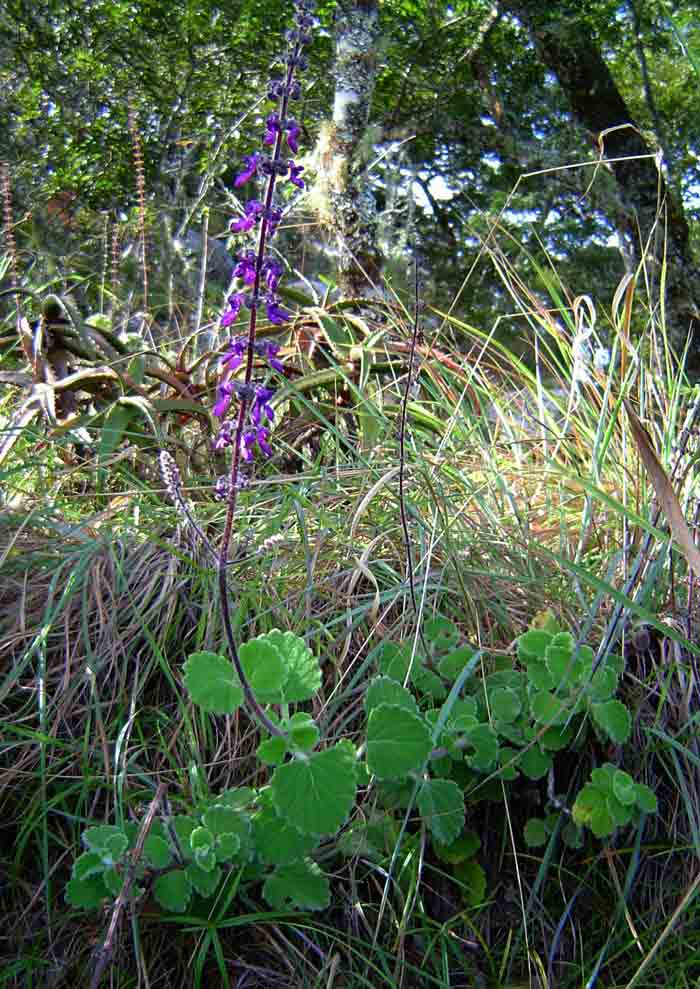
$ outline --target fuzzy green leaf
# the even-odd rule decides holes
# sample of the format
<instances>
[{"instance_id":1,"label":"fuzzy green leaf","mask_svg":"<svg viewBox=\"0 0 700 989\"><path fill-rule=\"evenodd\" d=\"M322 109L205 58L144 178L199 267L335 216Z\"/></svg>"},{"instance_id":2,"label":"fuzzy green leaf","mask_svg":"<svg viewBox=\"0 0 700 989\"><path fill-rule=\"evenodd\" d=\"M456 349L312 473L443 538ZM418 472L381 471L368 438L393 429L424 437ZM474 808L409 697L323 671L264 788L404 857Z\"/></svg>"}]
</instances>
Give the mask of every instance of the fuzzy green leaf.
<instances>
[{"instance_id":1,"label":"fuzzy green leaf","mask_svg":"<svg viewBox=\"0 0 700 989\"><path fill-rule=\"evenodd\" d=\"M459 631L453 622L442 616L435 616L437 617L425 621L423 625L423 634L425 639L436 652L446 652L453 649L459 640Z\"/></svg>"},{"instance_id":2,"label":"fuzzy green leaf","mask_svg":"<svg viewBox=\"0 0 700 989\"><path fill-rule=\"evenodd\" d=\"M431 733L425 720L418 715L394 704L381 704L370 713L367 726L367 761L370 771L380 779L400 779L408 773L421 767L427 758L432 747Z\"/></svg>"},{"instance_id":3,"label":"fuzzy green leaf","mask_svg":"<svg viewBox=\"0 0 700 989\"><path fill-rule=\"evenodd\" d=\"M494 690L490 693L489 698L492 715L495 721L511 724L517 719L520 714L522 709L522 705L518 696L514 691L507 687L501 687Z\"/></svg>"},{"instance_id":4,"label":"fuzzy green leaf","mask_svg":"<svg viewBox=\"0 0 700 989\"><path fill-rule=\"evenodd\" d=\"M369 683L365 695L364 703L365 711L369 715L373 709L382 704L388 704L398 706L415 713L419 710L414 695L394 679L386 676L380 676L375 678Z\"/></svg>"},{"instance_id":5,"label":"fuzzy green leaf","mask_svg":"<svg viewBox=\"0 0 700 989\"><path fill-rule=\"evenodd\" d=\"M171 861L172 855L168 842L159 836L154 834L149 834L144 843L143 850L143 856L150 866L156 869L162 869L167 868Z\"/></svg>"},{"instance_id":6,"label":"fuzzy green leaf","mask_svg":"<svg viewBox=\"0 0 700 989\"><path fill-rule=\"evenodd\" d=\"M101 875L92 875L84 879L73 878L67 883L65 894L66 901L72 906L81 909L96 909L109 894Z\"/></svg>"},{"instance_id":7,"label":"fuzzy green leaf","mask_svg":"<svg viewBox=\"0 0 700 989\"><path fill-rule=\"evenodd\" d=\"M278 868L265 882L263 888L263 895L273 909L297 908L303 910L320 910L328 907L330 900L330 890L327 878L315 863L308 861L302 861Z\"/></svg>"},{"instance_id":8,"label":"fuzzy green leaf","mask_svg":"<svg viewBox=\"0 0 700 989\"><path fill-rule=\"evenodd\" d=\"M87 848L100 854L105 864L111 864L119 860L128 847L128 838L122 829L113 825L98 825L85 830L82 835L82 842Z\"/></svg>"},{"instance_id":9,"label":"fuzzy green leaf","mask_svg":"<svg viewBox=\"0 0 700 989\"><path fill-rule=\"evenodd\" d=\"M557 684L556 678L552 674L544 661L534 659L527 662L527 678L531 685L538 690L549 690L554 688Z\"/></svg>"},{"instance_id":10,"label":"fuzzy green leaf","mask_svg":"<svg viewBox=\"0 0 700 989\"><path fill-rule=\"evenodd\" d=\"M519 766L524 775L531 780L538 780L546 776L549 770L552 766L552 760L550 755L542 752L536 743L524 751L520 757Z\"/></svg>"},{"instance_id":11,"label":"fuzzy green leaf","mask_svg":"<svg viewBox=\"0 0 700 989\"><path fill-rule=\"evenodd\" d=\"M457 864L471 858L479 849L481 845L481 840L477 833L471 830L466 831L455 840L447 845L444 845L438 842L434 842L434 849L438 857L443 861L452 864Z\"/></svg>"},{"instance_id":12,"label":"fuzzy green leaf","mask_svg":"<svg viewBox=\"0 0 700 989\"><path fill-rule=\"evenodd\" d=\"M569 715L567 702L561 698L547 691L540 691L531 698L531 708L533 716L539 724L560 725L565 723Z\"/></svg>"},{"instance_id":13,"label":"fuzzy green leaf","mask_svg":"<svg viewBox=\"0 0 700 989\"><path fill-rule=\"evenodd\" d=\"M205 897L213 896L222 878L222 872L221 868L217 866L209 872L202 869L194 863L189 863L185 869L186 878L188 882L196 892Z\"/></svg>"},{"instance_id":14,"label":"fuzzy green leaf","mask_svg":"<svg viewBox=\"0 0 700 989\"><path fill-rule=\"evenodd\" d=\"M155 898L164 909L177 913L184 913L190 901L192 893L192 888L185 871L177 869L160 876L154 881L153 890Z\"/></svg>"},{"instance_id":15,"label":"fuzzy green leaf","mask_svg":"<svg viewBox=\"0 0 700 989\"><path fill-rule=\"evenodd\" d=\"M518 657L521 661L527 664L533 660L544 660L546 653L547 646L551 643L553 636L543 629L531 629L519 637L517 645Z\"/></svg>"},{"instance_id":16,"label":"fuzzy green leaf","mask_svg":"<svg viewBox=\"0 0 700 989\"><path fill-rule=\"evenodd\" d=\"M377 667L380 674L402 683L406 680L410 664L410 656L405 649L390 641L385 641L377 652L376 657Z\"/></svg>"},{"instance_id":17,"label":"fuzzy green leaf","mask_svg":"<svg viewBox=\"0 0 700 989\"><path fill-rule=\"evenodd\" d=\"M105 865L100 854L97 852L89 851L82 854L74 861L72 869L72 877L81 881L85 880L95 875L100 875L104 873L105 869Z\"/></svg>"},{"instance_id":18,"label":"fuzzy green leaf","mask_svg":"<svg viewBox=\"0 0 700 989\"><path fill-rule=\"evenodd\" d=\"M527 821L524 830L524 836L526 844L530 847L540 847L547 843L548 839L547 831L545 821L539 818L532 818Z\"/></svg>"},{"instance_id":19,"label":"fuzzy green leaf","mask_svg":"<svg viewBox=\"0 0 700 989\"><path fill-rule=\"evenodd\" d=\"M263 763L267 765L277 765L283 762L288 748L286 738L279 736L276 736L263 740L258 746L256 750L256 757Z\"/></svg>"},{"instance_id":20,"label":"fuzzy green leaf","mask_svg":"<svg viewBox=\"0 0 700 989\"><path fill-rule=\"evenodd\" d=\"M215 853L217 862L228 862L234 859L240 851L241 843L239 835L235 833L224 833L217 838Z\"/></svg>"},{"instance_id":21,"label":"fuzzy green leaf","mask_svg":"<svg viewBox=\"0 0 700 989\"><path fill-rule=\"evenodd\" d=\"M282 689L282 698L284 703L297 703L311 699L321 687L321 670L318 661L306 644L303 639L291 632L285 632L275 629L258 637L256 641L265 640L271 643L283 658L287 671L287 676Z\"/></svg>"},{"instance_id":22,"label":"fuzzy green leaf","mask_svg":"<svg viewBox=\"0 0 700 989\"><path fill-rule=\"evenodd\" d=\"M190 839L192 833L198 825L196 819L187 815L177 815L172 820L172 826L179 843L180 851L185 858L191 858L193 854L190 844Z\"/></svg>"},{"instance_id":23,"label":"fuzzy green leaf","mask_svg":"<svg viewBox=\"0 0 700 989\"><path fill-rule=\"evenodd\" d=\"M264 807L253 819L253 835L256 851L262 861L268 865L286 865L304 857L314 849L318 843L318 838L301 834L298 830L278 816L272 807Z\"/></svg>"},{"instance_id":24,"label":"fuzzy green leaf","mask_svg":"<svg viewBox=\"0 0 700 989\"><path fill-rule=\"evenodd\" d=\"M473 769L483 772L488 772L494 768L498 757L499 747L497 735L490 725L480 724L465 733L466 740L473 751L465 750L465 758L467 762Z\"/></svg>"},{"instance_id":25,"label":"fuzzy green leaf","mask_svg":"<svg viewBox=\"0 0 700 989\"><path fill-rule=\"evenodd\" d=\"M184 665L185 677L185 685L194 703L207 713L230 714L243 704L244 694L231 662L219 655L209 652L192 653Z\"/></svg>"},{"instance_id":26,"label":"fuzzy green leaf","mask_svg":"<svg viewBox=\"0 0 700 989\"><path fill-rule=\"evenodd\" d=\"M268 636L262 635L247 641L239 646L239 655L245 674L258 701L262 704L280 704L283 700L283 687L288 677L288 668L285 659L276 646L270 641Z\"/></svg>"},{"instance_id":27,"label":"fuzzy green leaf","mask_svg":"<svg viewBox=\"0 0 700 989\"><path fill-rule=\"evenodd\" d=\"M468 646L462 646L450 652L439 661L438 668L440 675L449 681L454 682L471 660L475 653L474 649Z\"/></svg>"},{"instance_id":28,"label":"fuzzy green leaf","mask_svg":"<svg viewBox=\"0 0 700 989\"><path fill-rule=\"evenodd\" d=\"M636 798L636 789L635 784L631 776L622 770L617 769L613 778L613 791L615 796L619 802L626 806L634 805Z\"/></svg>"},{"instance_id":29,"label":"fuzzy green leaf","mask_svg":"<svg viewBox=\"0 0 700 989\"><path fill-rule=\"evenodd\" d=\"M629 711L622 702L615 700L611 700L601 703L595 703L591 705L591 712L596 723L615 744L622 744L628 741L631 733L631 716Z\"/></svg>"},{"instance_id":30,"label":"fuzzy green leaf","mask_svg":"<svg viewBox=\"0 0 700 989\"><path fill-rule=\"evenodd\" d=\"M357 786L356 754L351 742L343 741L331 748L296 759L275 769L270 786L274 806L279 816L305 834L319 835L334 832L345 822L354 804Z\"/></svg>"},{"instance_id":31,"label":"fuzzy green leaf","mask_svg":"<svg viewBox=\"0 0 700 989\"><path fill-rule=\"evenodd\" d=\"M457 783L451 780L431 779L423 782L418 792L417 803L422 817L435 839L443 844L449 844L459 836L464 826L465 820L464 795Z\"/></svg>"},{"instance_id":32,"label":"fuzzy green leaf","mask_svg":"<svg viewBox=\"0 0 700 989\"><path fill-rule=\"evenodd\" d=\"M470 906L477 906L484 902L486 890L486 875L481 865L471 859L457 863L454 869L456 879L460 882L462 899Z\"/></svg>"},{"instance_id":33,"label":"fuzzy green leaf","mask_svg":"<svg viewBox=\"0 0 700 989\"><path fill-rule=\"evenodd\" d=\"M298 712L291 717L289 728L291 746L297 750L308 752L312 750L318 742L320 736L320 732L318 727L311 716L303 712Z\"/></svg>"},{"instance_id":34,"label":"fuzzy green leaf","mask_svg":"<svg viewBox=\"0 0 700 989\"><path fill-rule=\"evenodd\" d=\"M647 813L656 813L658 808L658 804L656 796L651 788L644 784L635 783L635 798L637 805L642 812Z\"/></svg>"}]
</instances>

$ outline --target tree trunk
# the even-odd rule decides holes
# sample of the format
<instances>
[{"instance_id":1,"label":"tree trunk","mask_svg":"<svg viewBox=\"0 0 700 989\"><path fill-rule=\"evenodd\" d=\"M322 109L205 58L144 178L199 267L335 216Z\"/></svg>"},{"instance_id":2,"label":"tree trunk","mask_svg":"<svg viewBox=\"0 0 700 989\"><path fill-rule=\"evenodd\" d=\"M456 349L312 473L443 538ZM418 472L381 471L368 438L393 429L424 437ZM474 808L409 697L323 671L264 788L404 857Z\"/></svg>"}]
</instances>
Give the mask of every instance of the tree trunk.
<instances>
[{"instance_id":1,"label":"tree trunk","mask_svg":"<svg viewBox=\"0 0 700 989\"><path fill-rule=\"evenodd\" d=\"M372 295L380 276L382 257L377 244L377 209L365 169L372 149L367 135L370 106L376 77L378 24L377 0L339 0L335 25L336 41L334 70L335 92L332 123L323 130L320 141L320 182L327 200L327 217L338 244L338 282L343 295L353 297Z\"/></svg>"},{"instance_id":2,"label":"tree trunk","mask_svg":"<svg viewBox=\"0 0 700 989\"><path fill-rule=\"evenodd\" d=\"M648 241L650 246L645 262L658 296L662 261L667 262L665 307L666 327L672 345L680 354L691 330L695 330L688 363L695 371L700 370L700 282L691 253L688 227L681 203L674 199L653 157L653 150L644 141L619 91L604 58L580 20L581 6L564 2L544 4L539 0L502 0L502 5L518 18L530 35L541 60L556 76L570 103L574 116L597 140L603 131L610 131L601 137L606 159L625 158L609 164L619 190L625 217L626 230L639 260Z\"/></svg>"}]
</instances>

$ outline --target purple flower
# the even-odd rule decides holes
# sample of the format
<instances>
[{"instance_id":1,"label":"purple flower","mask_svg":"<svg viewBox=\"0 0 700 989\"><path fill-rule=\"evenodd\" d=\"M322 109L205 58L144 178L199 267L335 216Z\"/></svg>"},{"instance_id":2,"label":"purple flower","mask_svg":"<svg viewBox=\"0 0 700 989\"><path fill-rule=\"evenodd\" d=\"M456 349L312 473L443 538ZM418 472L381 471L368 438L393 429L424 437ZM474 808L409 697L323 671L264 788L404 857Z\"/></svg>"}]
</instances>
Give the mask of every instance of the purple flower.
<instances>
[{"instance_id":1,"label":"purple flower","mask_svg":"<svg viewBox=\"0 0 700 989\"><path fill-rule=\"evenodd\" d=\"M277 134L281 131L281 126L279 114L273 113L266 118L266 129L263 140L266 144L271 145L275 144Z\"/></svg>"},{"instance_id":2,"label":"purple flower","mask_svg":"<svg viewBox=\"0 0 700 989\"><path fill-rule=\"evenodd\" d=\"M300 174L304 170L303 166L296 165L291 159L289 163L290 172L289 177L291 183L300 189L304 189L304 181L299 178Z\"/></svg>"},{"instance_id":3,"label":"purple flower","mask_svg":"<svg viewBox=\"0 0 700 989\"><path fill-rule=\"evenodd\" d=\"M266 360L269 366L280 373L283 373L284 368L281 362L276 356L280 349L280 345L274 341L268 340L256 341L255 348L257 353Z\"/></svg>"},{"instance_id":4,"label":"purple flower","mask_svg":"<svg viewBox=\"0 0 700 989\"><path fill-rule=\"evenodd\" d=\"M301 130L295 119L288 119L285 124L287 144L293 154L298 153L298 140Z\"/></svg>"},{"instance_id":5,"label":"purple flower","mask_svg":"<svg viewBox=\"0 0 700 989\"><path fill-rule=\"evenodd\" d=\"M251 408L251 419L256 427L260 427L263 413L269 422L274 421L274 411L269 401L274 395L274 389L261 386L255 388L255 396Z\"/></svg>"},{"instance_id":6,"label":"purple flower","mask_svg":"<svg viewBox=\"0 0 700 989\"><path fill-rule=\"evenodd\" d=\"M291 314L289 313L280 306L279 301L272 296L266 298L266 309L268 318L270 322L276 325L281 325L285 323L291 318Z\"/></svg>"},{"instance_id":7,"label":"purple flower","mask_svg":"<svg viewBox=\"0 0 700 989\"><path fill-rule=\"evenodd\" d=\"M273 452L268 442L270 433L267 428L261 426L246 430L243 434L241 445L241 454L244 460L249 462L253 459L256 443L265 457L271 457Z\"/></svg>"},{"instance_id":8,"label":"purple flower","mask_svg":"<svg viewBox=\"0 0 700 989\"><path fill-rule=\"evenodd\" d=\"M246 167L236 178L234 182L234 187L239 188L252 178L257 173L261 157L260 153L256 152L251 155L245 157Z\"/></svg>"},{"instance_id":9,"label":"purple flower","mask_svg":"<svg viewBox=\"0 0 700 989\"><path fill-rule=\"evenodd\" d=\"M245 284L250 285L254 284L256 271L256 253L253 251L249 251L239 255L239 259L238 264L234 267L233 274L234 277L242 278Z\"/></svg>"},{"instance_id":10,"label":"purple flower","mask_svg":"<svg viewBox=\"0 0 700 989\"><path fill-rule=\"evenodd\" d=\"M239 313L243 301L243 297L241 293L235 293L228 297L227 303L228 307L220 318L220 327L224 328L230 326L236 319Z\"/></svg>"},{"instance_id":11,"label":"purple flower","mask_svg":"<svg viewBox=\"0 0 700 989\"><path fill-rule=\"evenodd\" d=\"M231 232L241 232L249 230L254 226L260 214L264 212L264 205L258 200L251 200L244 206L244 216L236 220L231 222L229 228Z\"/></svg>"},{"instance_id":12,"label":"purple flower","mask_svg":"<svg viewBox=\"0 0 700 989\"><path fill-rule=\"evenodd\" d=\"M229 346L222 359L222 366L233 372L242 364L247 348L247 338L239 336L229 341Z\"/></svg>"},{"instance_id":13,"label":"purple flower","mask_svg":"<svg viewBox=\"0 0 700 989\"><path fill-rule=\"evenodd\" d=\"M282 265L278 262L270 258L266 258L262 267L262 272L264 276L268 290L272 293L276 292L279 281L283 272Z\"/></svg>"}]
</instances>

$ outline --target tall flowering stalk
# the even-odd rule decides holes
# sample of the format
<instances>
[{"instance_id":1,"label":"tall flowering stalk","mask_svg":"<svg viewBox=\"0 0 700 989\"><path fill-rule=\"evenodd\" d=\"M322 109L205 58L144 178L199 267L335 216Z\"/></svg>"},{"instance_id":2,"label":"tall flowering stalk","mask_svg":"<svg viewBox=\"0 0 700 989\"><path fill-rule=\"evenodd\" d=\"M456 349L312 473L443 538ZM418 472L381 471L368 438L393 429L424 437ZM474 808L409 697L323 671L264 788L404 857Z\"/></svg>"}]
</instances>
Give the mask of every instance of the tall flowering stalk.
<instances>
[{"instance_id":1,"label":"tall flowering stalk","mask_svg":"<svg viewBox=\"0 0 700 989\"><path fill-rule=\"evenodd\" d=\"M241 461L251 461L258 450L265 456L271 456L269 423L275 418L271 402L275 390L270 385L252 381L256 355L277 373L284 370L278 358L279 345L269 340L257 341L258 312L264 306L269 322L282 326L291 316L282 306L277 291L283 266L266 251L283 215L275 197L277 183L286 180L298 189L303 189L302 168L290 156L298 152L299 124L289 114L289 104L300 96L300 86L296 76L306 68L304 49L311 41L311 29L315 23L311 0L294 0L294 28L287 32L288 47L284 60L284 75L272 79L268 86L268 98L277 108L266 117L263 143L271 152L256 152L245 159L245 167L233 183L238 189L257 177L265 182L262 200L253 198L246 203L242 216L231 222L232 233L248 233L257 229L257 247L240 252L234 273L243 286L229 296L219 324L223 327L233 325L243 307L249 311L248 335L232 338L222 360L222 372L213 413L223 421L216 442L217 449L232 448L232 461L229 476L217 484L217 491L227 502L226 520L218 557L218 574L223 624L232 659L249 706L269 733L279 736L280 730L266 715L255 698L242 668L231 622L227 581L227 566L238 492L242 484ZM245 370L242 382L234 376L243 363ZM228 416L232 408L237 410L233 417Z\"/></svg>"}]
</instances>

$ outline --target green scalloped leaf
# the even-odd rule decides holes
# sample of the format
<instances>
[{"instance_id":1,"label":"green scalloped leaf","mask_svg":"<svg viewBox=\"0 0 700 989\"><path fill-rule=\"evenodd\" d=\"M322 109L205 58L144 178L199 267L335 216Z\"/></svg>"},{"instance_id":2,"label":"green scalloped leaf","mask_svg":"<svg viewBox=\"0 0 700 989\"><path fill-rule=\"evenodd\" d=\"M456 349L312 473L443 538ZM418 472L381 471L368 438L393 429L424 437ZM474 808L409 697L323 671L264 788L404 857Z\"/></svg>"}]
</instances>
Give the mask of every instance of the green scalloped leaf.
<instances>
[{"instance_id":1,"label":"green scalloped leaf","mask_svg":"<svg viewBox=\"0 0 700 989\"><path fill-rule=\"evenodd\" d=\"M627 742L631 734L631 716L629 711L621 701L615 700L611 700L601 703L595 703L591 705L591 711L594 721L608 736L615 744L622 744Z\"/></svg>"},{"instance_id":2,"label":"green scalloped leaf","mask_svg":"<svg viewBox=\"0 0 700 989\"><path fill-rule=\"evenodd\" d=\"M184 665L185 677L185 685L194 703L207 713L230 714L243 704L244 694L231 663L222 656L204 651L191 654Z\"/></svg>"},{"instance_id":3,"label":"green scalloped leaf","mask_svg":"<svg viewBox=\"0 0 700 989\"><path fill-rule=\"evenodd\" d=\"M540 724L547 724L551 726L563 725L569 716L570 712L567 701L547 691L540 691L531 698L531 710L534 718Z\"/></svg>"},{"instance_id":4,"label":"green scalloped leaf","mask_svg":"<svg viewBox=\"0 0 700 989\"><path fill-rule=\"evenodd\" d=\"M481 865L472 859L458 863L454 868L454 872L461 885L461 894L464 902L470 906L476 907L484 902L486 890L486 875Z\"/></svg>"},{"instance_id":5,"label":"green scalloped leaf","mask_svg":"<svg viewBox=\"0 0 700 989\"><path fill-rule=\"evenodd\" d=\"M328 879L314 862L302 861L278 868L263 884L263 895L272 908L280 910L294 908L305 910L322 910L330 905L330 889Z\"/></svg>"},{"instance_id":6,"label":"green scalloped leaf","mask_svg":"<svg viewBox=\"0 0 700 989\"><path fill-rule=\"evenodd\" d=\"M391 641L385 641L377 652L376 657L377 668L380 674L403 683L407 677L410 665L410 656L404 648Z\"/></svg>"},{"instance_id":7,"label":"green scalloped leaf","mask_svg":"<svg viewBox=\"0 0 700 989\"><path fill-rule=\"evenodd\" d=\"M149 834L144 843L143 850L143 855L148 864L155 869L162 869L166 868L170 865L172 857L172 853L168 842L163 838L154 834Z\"/></svg>"},{"instance_id":8,"label":"green scalloped leaf","mask_svg":"<svg viewBox=\"0 0 700 989\"><path fill-rule=\"evenodd\" d=\"M197 820L193 817L186 815L177 815L172 820L172 826L179 843L180 851L185 859L192 858L193 854L191 850L190 842L191 834L198 825Z\"/></svg>"},{"instance_id":9,"label":"green scalloped leaf","mask_svg":"<svg viewBox=\"0 0 700 989\"><path fill-rule=\"evenodd\" d=\"M238 854L241 847L241 841L239 835L235 833L226 833L218 836L215 850L216 862L231 862Z\"/></svg>"},{"instance_id":10,"label":"green scalloped leaf","mask_svg":"<svg viewBox=\"0 0 700 989\"><path fill-rule=\"evenodd\" d=\"M460 635L459 631L453 622L443 616L436 616L423 622L423 635L425 639L433 648L437 652L446 652L453 649L459 640Z\"/></svg>"},{"instance_id":11,"label":"green scalloped leaf","mask_svg":"<svg viewBox=\"0 0 700 989\"><path fill-rule=\"evenodd\" d=\"M159 904L165 909L177 913L184 913L191 899L192 889L185 870L177 869L157 877L153 885L153 893Z\"/></svg>"},{"instance_id":12,"label":"green scalloped leaf","mask_svg":"<svg viewBox=\"0 0 700 989\"><path fill-rule=\"evenodd\" d=\"M458 837L464 828L465 819L464 794L455 781L442 779L424 780L418 792L417 803L422 817L435 839L444 845L448 845Z\"/></svg>"},{"instance_id":13,"label":"green scalloped leaf","mask_svg":"<svg viewBox=\"0 0 700 989\"><path fill-rule=\"evenodd\" d=\"M631 806L635 804L636 800L636 787L634 781L630 775L623 770L617 769L613 777L613 792L617 800L622 804L626 806Z\"/></svg>"},{"instance_id":14,"label":"green scalloped leaf","mask_svg":"<svg viewBox=\"0 0 700 989\"><path fill-rule=\"evenodd\" d=\"M465 733L466 740L473 749L472 753L465 749L465 759L472 769L484 772L490 772L495 766L498 758L499 746L497 735L490 725L484 724L479 724Z\"/></svg>"},{"instance_id":15,"label":"green scalloped leaf","mask_svg":"<svg viewBox=\"0 0 700 989\"><path fill-rule=\"evenodd\" d=\"M639 783L635 783L635 797L636 803L640 810L645 813L656 813L658 808L658 802L653 790L649 786Z\"/></svg>"},{"instance_id":16,"label":"green scalloped leaf","mask_svg":"<svg viewBox=\"0 0 700 989\"><path fill-rule=\"evenodd\" d=\"M215 837L231 833L236 833L239 823L241 819L241 815L228 806L223 804L216 804L208 809L203 816L203 823Z\"/></svg>"},{"instance_id":17,"label":"green scalloped leaf","mask_svg":"<svg viewBox=\"0 0 700 989\"><path fill-rule=\"evenodd\" d=\"M319 662L302 638L291 632L274 629L257 638L258 640L265 639L277 648L287 667L287 676L282 691L283 703L297 703L311 699L320 689L322 678Z\"/></svg>"},{"instance_id":18,"label":"green scalloped leaf","mask_svg":"<svg viewBox=\"0 0 700 989\"><path fill-rule=\"evenodd\" d=\"M264 807L253 819L253 837L256 850L260 858L265 864L279 866L286 865L303 858L313 850L318 843L318 837L301 834L298 830L278 816L272 807Z\"/></svg>"},{"instance_id":19,"label":"green scalloped leaf","mask_svg":"<svg viewBox=\"0 0 700 989\"><path fill-rule=\"evenodd\" d=\"M121 828L113 825L98 825L86 829L82 835L82 843L89 849L100 854L104 865L109 865L119 861L128 847L128 837Z\"/></svg>"},{"instance_id":20,"label":"green scalloped leaf","mask_svg":"<svg viewBox=\"0 0 700 989\"><path fill-rule=\"evenodd\" d=\"M397 706L414 713L418 713L418 706L414 695L394 679L387 676L380 676L373 679L368 686L365 694L364 703L365 711L369 715L373 709L382 704L388 704Z\"/></svg>"},{"instance_id":21,"label":"green scalloped leaf","mask_svg":"<svg viewBox=\"0 0 700 989\"><path fill-rule=\"evenodd\" d=\"M538 780L546 776L553 764L550 755L541 751L536 743L522 753L519 763L519 767L524 775L529 779L534 780Z\"/></svg>"},{"instance_id":22,"label":"green scalloped leaf","mask_svg":"<svg viewBox=\"0 0 700 989\"><path fill-rule=\"evenodd\" d=\"M537 818L532 818L527 821L524 830L524 836L526 844L530 847L540 847L546 844L548 840L547 828L543 819Z\"/></svg>"},{"instance_id":23,"label":"green scalloped leaf","mask_svg":"<svg viewBox=\"0 0 700 989\"><path fill-rule=\"evenodd\" d=\"M544 661L536 660L530 660L526 666L528 680L532 686L538 690L549 690L554 688L557 684L556 679L552 674Z\"/></svg>"},{"instance_id":24,"label":"green scalloped leaf","mask_svg":"<svg viewBox=\"0 0 700 989\"><path fill-rule=\"evenodd\" d=\"M202 896L207 897L211 896L215 893L222 878L222 870L218 865L211 871L204 871L194 863L189 863L185 869L185 873L187 881L196 892Z\"/></svg>"},{"instance_id":25,"label":"green scalloped leaf","mask_svg":"<svg viewBox=\"0 0 700 989\"><path fill-rule=\"evenodd\" d=\"M530 629L518 638L517 644L518 658L526 664L534 660L538 660L543 661L545 657L547 646L551 643L553 636L548 632L543 629Z\"/></svg>"},{"instance_id":26,"label":"green scalloped leaf","mask_svg":"<svg viewBox=\"0 0 700 989\"><path fill-rule=\"evenodd\" d=\"M256 698L262 704L278 704L283 702L283 688L288 678L288 668L285 658L267 635L262 635L247 641L239 646L239 656L245 674Z\"/></svg>"},{"instance_id":27,"label":"green scalloped leaf","mask_svg":"<svg viewBox=\"0 0 700 989\"><path fill-rule=\"evenodd\" d=\"M104 883L102 875L92 875L84 879L72 878L67 884L65 892L65 899L71 906L81 909L97 909L105 899L110 895Z\"/></svg>"},{"instance_id":28,"label":"green scalloped leaf","mask_svg":"<svg viewBox=\"0 0 700 989\"><path fill-rule=\"evenodd\" d=\"M345 739L331 748L305 756L296 758L291 762L275 768L270 785L271 795L277 814L304 834L318 835L335 832L347 819L354 804L357 786L356 752L351 743Z\"/></svg>"},{"instance_id":29,"label":"green scalloped leaf","mask_svg":"<svg viewBox=\"0 0 700 989\"><path fill-rule=\"evenodd\" d=\"M289 736L292 747L298 751L309 752L315 747L319 740L320 736L320 732L318 727L311 716L303 712L298 712L291 717L289 727Z\"/></svg>"},{"instance_id":30,"label":"green scalloped leaf","mask_svg":"<svg viewBox=\"0 0 700 989\"><path fill-rule=\"evenodd\" d=\"M394 704L381 704L371 712L367 725L367 763L370 771L380 779L400 779L423 765L432 748L432 739L430 730L425 720L418 715Z\"/></svg>"},{"instance_id":31,"label":"green scalloped leaf","mask_svg":"<svg viewBox=\"0 0 700 989\"><path fill-rule=\"evenodd\" d=\"M522 705L520 699L515 691L507 687L499 687L489 693L489 698L492 717L495 721L507 724L512 724L518 717L522 710Z\"/></svg>"},{"instance_id":32,"label":"green scalloped leaf","mask_svg":"<svg viewBox=\"0 0 700 989\"><path fill-rule=\"evenodd\" d=\"M86 880L94 875L102 875L105 870L105 865L100 854L93 851L87 851L79 856L73 863L72 872L72 878L82 881Z\"/></svg>"},{"instance_id":33,"label":"green scalloped leaf","mask_svg":"<svg viewBox=\"0 0 700 989\"><path fill-rule=\"evenodd\" d=\"M475 655L475 650L467 645L457 648L439 660L438 669L441 676L450 681L455 681Z\"/></svg>"},{"instance_id":34,"label":"green scalloped leaf","mask_svg":"<svg viewBox=\"0 0 700 989\"><path fill-rule=\"evenodd\" d=\"M261 741L256 750L256 757L263 763L267 765L278 765L284 761L288 748L286 737L279 736L275 736Z\"/></svg>"},{"instance_id":35,"label":"green scalloped leaf","mask_svg":"<svg viewBox=\"0 0 700 989\"><path fill-rule=\"evenodd\" d=\"M450 864L457 864L471 858L479 849L481 845L481 839L475 831L468 830L446 846L436 841L432 844L436 854L441 860Z\"/></svg>"},{"instance_id":36,"label":"green scalloped leaf","mask_svg":"<svg viewBox=\"0 0 700 989\"><path fill-rule=\"evenodd\" d=\"M586 685L586 694L591 702L601 702L607 700L613 696L617 690L618 686L618 675L613 669L607 666L600 666Z\"/></svg>"}]
</instances>

